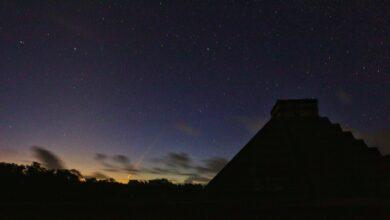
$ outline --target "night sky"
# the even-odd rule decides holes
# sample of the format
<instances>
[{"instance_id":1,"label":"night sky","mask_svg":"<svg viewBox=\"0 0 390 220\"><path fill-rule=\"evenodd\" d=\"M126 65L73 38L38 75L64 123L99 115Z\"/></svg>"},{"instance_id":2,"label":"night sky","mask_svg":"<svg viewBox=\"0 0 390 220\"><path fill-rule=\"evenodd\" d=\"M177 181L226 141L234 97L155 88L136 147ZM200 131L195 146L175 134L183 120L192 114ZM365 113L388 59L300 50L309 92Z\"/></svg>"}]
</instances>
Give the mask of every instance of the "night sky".
<instances>
[{"instance_id":1,"label":"night sky","mask_svg":"<svg viewBox=\"0 0 390 220\"><path fill-rule=\"evenodd\" d=\"M355 136L364 137L370 145L375 145L384 153L390 153L390 15L390 3L363 1L318 1L328 3L324 5L314 1L101 1L11 1L0 1L0 161L28 164L36 160L49 167L79 169L83 174L102 178L109 175L124 183L131 179L146 179L164 177L177 182L207 182L228 160L232 158L270 117L270 110L277 99L298 98L315 98L319 100L320 113L352 130Z\"/></svg>"}]
</instances>

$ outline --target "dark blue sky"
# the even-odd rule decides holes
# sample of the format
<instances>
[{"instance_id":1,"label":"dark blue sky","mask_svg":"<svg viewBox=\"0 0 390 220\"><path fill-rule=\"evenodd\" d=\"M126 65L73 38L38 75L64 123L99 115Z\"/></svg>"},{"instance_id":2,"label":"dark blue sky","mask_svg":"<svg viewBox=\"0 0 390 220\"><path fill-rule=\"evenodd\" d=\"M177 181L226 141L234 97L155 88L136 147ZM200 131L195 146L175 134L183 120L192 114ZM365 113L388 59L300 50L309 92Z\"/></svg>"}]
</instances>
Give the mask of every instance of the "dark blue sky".
<instances>
[{"instance_id":1,"label":"dark blue sky","mask_svg":"<svg viewBox=\"0 0 390 220\"><path fill-rule=\"evenodd\" d=\"M179 181L186 177L174 172L149 172L162 161L179 161L206 166L208 161L232 157L269 118L269 112L277 98L318 98L322 114L354 131L355 135L369 138L373 144L382 144L381 150L390 153L389 139L390 81L390 32L389 3L384 2L336 1L323 4L313 1L75 1L51 2L1 1L0 6L0 154L0 160L29 164L34 159L30 146L40 146L60 156L67 167L76 168L87 174L98 172L126 181L128 174L148 179L151 175L165 175ZM122 160L115 160L115 155L126 156L128 165L143 171L128 172L120 168ZM107 164L117 167L116 171L107 169ZM97 159L96 152L105 156Z\"/></svg>"}]
</instances>

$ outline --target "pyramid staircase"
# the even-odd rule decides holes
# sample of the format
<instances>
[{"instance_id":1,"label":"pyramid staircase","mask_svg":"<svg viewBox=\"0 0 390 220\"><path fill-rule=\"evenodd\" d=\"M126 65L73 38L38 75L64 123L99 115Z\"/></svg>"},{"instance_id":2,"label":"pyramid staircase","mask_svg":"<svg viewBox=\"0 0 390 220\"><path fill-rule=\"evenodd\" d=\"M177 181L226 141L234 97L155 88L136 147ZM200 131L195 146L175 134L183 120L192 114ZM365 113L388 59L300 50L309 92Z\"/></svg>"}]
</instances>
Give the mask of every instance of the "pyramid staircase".
<instances>
[{"instance_id":1,"label":"pyramid staircase","mask_svg":"<svg viewBox=\"0 0 390 220\"><path fill-rule=\"evenodd\" d=\"M272 117L265 125L245 146L207 185L206 190L225 192L244 192L274 195L278 194L285 195L305 194L314 195L336 195L346 194L350 195L359 194L382 193L384 188L390 186L386 172L388 167L384 166L382 156L376 148L369 148L363 140L355 139L351 132L343 131L340 125L331 122L328 118L319 116L317 100L311 99L301 100L278 100L271 113Z\"/></svg>"}]
</instances>

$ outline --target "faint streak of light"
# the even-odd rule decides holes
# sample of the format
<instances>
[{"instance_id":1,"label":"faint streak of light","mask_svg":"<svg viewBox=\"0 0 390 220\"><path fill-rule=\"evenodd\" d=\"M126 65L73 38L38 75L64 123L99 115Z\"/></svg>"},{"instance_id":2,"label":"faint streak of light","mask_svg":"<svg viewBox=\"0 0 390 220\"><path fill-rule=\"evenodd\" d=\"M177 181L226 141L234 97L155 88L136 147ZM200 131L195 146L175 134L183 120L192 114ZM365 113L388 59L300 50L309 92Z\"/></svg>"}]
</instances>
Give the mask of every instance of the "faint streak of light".
<instances>
[{"instance_id":1,"label":"faint streak of light","mask_svg":"<svg viewBox=\"0 0 390 220\"><path fill-rule=\"evenodd\" d=\"M146 156L147 156L150 151L154 146L160 138L162 136L163 132L161 130L155 137L151 144L148 146L147 147L143 154L142 154L134 165L135 169L139 169L138 168L141 164ZM163 131L166 129L162 129Z\"/></svg>"}]
</instances>

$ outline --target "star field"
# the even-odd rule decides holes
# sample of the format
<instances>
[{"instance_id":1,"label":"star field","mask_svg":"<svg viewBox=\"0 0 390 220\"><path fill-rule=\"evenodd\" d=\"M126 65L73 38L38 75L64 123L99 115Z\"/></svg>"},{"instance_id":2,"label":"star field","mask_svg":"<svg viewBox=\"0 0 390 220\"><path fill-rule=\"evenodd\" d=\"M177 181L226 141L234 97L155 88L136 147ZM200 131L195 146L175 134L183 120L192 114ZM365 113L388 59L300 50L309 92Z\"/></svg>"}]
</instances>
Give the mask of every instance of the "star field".
<instances>
[{"instance_id":1,"label":"star field","mask_svg":"<svg viewBox=\"0 0 390 220\"><path fill-rule=\"evenodd\" d=\"M383 153L390 153L389 137L390 83L390 19L388 15L389 3L382 1L374 3L345 1L324 3L305 1L81 1L51 2L1 1L0 6L0 115L0 160L28 163L35 159L31 153L31 146L41 146L60 156L67 167L76 168L87 174L100 172L122 181L132 178L148 178L165 173L154 170L156 158L161 162L163 158L185 162L184 169L210 161L221 161L231 158L269 118L269 112L277 99L296 98L318 98L320 105L320 113L341 124L380 148ZM185 177L171 170L165 175L180 182ZM106 155L97 160L95 154ZM118 161L118 155L127 156ZM375 134L384 133L380 138Z\"/></svg>"}]
</instances>

